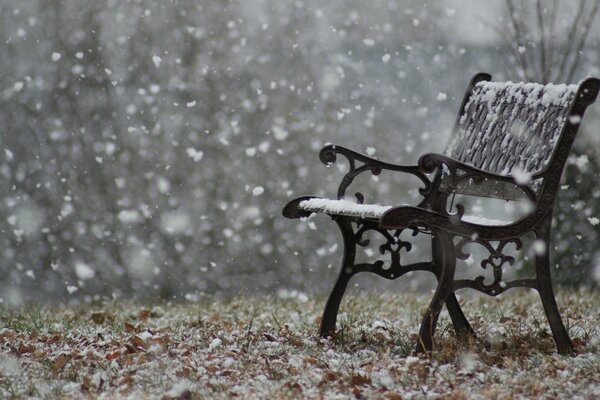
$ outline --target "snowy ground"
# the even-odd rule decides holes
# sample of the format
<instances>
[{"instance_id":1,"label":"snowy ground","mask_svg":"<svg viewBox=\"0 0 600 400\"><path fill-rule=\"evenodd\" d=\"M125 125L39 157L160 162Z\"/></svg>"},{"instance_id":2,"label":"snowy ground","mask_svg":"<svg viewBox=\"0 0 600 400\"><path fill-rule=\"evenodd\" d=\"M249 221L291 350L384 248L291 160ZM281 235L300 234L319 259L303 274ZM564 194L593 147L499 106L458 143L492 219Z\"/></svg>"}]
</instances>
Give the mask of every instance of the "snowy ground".
<instances>
[{"instance_id":1,"label":"snowy ground","mask_svg":"<svg viewBox=\"0 0 600 400\"><path fill-rule=\"evenodd\" d=\"M462 300L467 315L480 336L475 343L461 344L455 341L447 317L442 318L437 350L431 358L411 356L420 315L427 302L426 298L410 294L398 295L363 294L348 298L344 304L339 333L334 341L319 341L316 334L323 299L308 299L304 294L286 299L260 298L208 301L193 304L141 306L133 304L115 303L76 308L66 307L59 309L32 308L18 312L3 310L1 314L0 347L0 398L233 398L348 398L391 399L432 398L460 399L473 398L600 398L600 293L582 292L565 294L558 299L578 351L577 357L563 357L556 354L539 302L534 293L514 292L497 299L475 297Z\"/></svg>"}]
</instances>

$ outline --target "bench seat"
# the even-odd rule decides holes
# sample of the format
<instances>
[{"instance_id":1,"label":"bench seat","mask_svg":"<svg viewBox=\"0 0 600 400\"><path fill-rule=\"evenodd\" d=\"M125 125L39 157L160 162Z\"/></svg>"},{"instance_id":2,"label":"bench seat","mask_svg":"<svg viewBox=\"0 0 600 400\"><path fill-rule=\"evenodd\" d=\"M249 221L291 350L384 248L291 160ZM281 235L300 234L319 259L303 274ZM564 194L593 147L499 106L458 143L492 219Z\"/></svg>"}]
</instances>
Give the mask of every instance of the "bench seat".
<instances>
[{"instance_id":1,"label":"bench seat","mask_svg":"<svg viewBox=\"0 0 600 400\"><path fill-rule=\"evenodd\" d=\"M337 215L362 218L367 219L377 220L387 211L395 207L376 204L360 204L344 199L338 200L318 198L313 198L301 201L298 206L301 210L317 213L324 213L333 216ZM496 219L487 218L482 216L470 215L463 215L461 221L484 226L489 226L508 225L513 222L507 221Z\"/></svg>"}]
</instances>

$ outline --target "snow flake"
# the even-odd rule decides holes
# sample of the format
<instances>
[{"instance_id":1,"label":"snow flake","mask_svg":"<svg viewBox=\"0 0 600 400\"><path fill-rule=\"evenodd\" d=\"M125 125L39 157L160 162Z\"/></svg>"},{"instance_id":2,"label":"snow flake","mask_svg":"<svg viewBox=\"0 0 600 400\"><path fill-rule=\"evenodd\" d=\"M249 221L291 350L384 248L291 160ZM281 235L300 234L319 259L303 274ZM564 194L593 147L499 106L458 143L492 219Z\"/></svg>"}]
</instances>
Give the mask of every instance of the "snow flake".
<instances>
[{"instance_id":1,"label":"snow flake","mask_svg":"<svg viewBox=\"0 0 600 400\"><path fill-rule=\"evenodd\" d=\"M87 280L92 279L95 275L95 271L88 265L82 262L77 262L75 265L75 272L77 276L80 280Z\"/></svg>"},{"instance_id":2,"label":"snow flake","mask_svg":"<svg viewBox=\"0 0 600 400\"><path fill-rule=\"evenodd\" d=\"M366 148L366 151L367 155L372 156L376 153L376 149L374 147L370 146Z\"/></svg>"},{"instance_id":3,"label":"snow flake","mask_svg":"<svg viewBox=\"0 0 600 400\"><path fill-rule=\"evenodd\" d=\"M533 242L533 250L536 255L541 256L545 254L546 253L547 245L545 241L540 239L538 239Z\"/></svg>"},{"instance_id":4,"label":"snow flake","mask_svg":"<svg viewBox=\"0 0 600 400\"><path fill-rule=\"evenodd\" d=\"M141 217L140 213L136 210L121 210L123 211L119 212L118 217L119 221L125 224L133 224L141 221Z\"/></svg>"},{"instance_id":5,"label":"snow flake","mask_svg":"<svg viewBox=\"0 0 600 400\"><path fill-rule=\"evenodd\" d=\"M384 63L388 63L390 61L391 57L391 55L386 53L386 54L382 56L382 62Z\"/></svg>"},{"instance_id":6,"label":"snow flake","mask_svg":"<svg viewBox=\"0 0 600 400\"><path fill-rule=\"evenodd\" d=\"M187 102L186 104L187 108L191 108L195 106L196 106L197 102L194 100L195 101Z\"/></svg>"},{"instance_id":7,"label":"snow flake","mask_svg":"<svg viewBox=\"0 0 600 400\"><path fill-rule=\"evenodd\" d=\"M162 58L160 56L154 55L152 56L152 60L156 68L157 66L157 69L160 65L162 61Z\"/></svg>"},{"instance_id":8,"label":"snow flake","mask_svg":"<svg viewBox=\"0 0 600 400\"><path fill-rule=\"evenodd\" d=\"M600 223L600 219L596 217L590 217L588 218L587 218L589 222L592 226L595 226L599 224Z\"/></svg>"},{"instance_id":9,"label":"snow flake","mask_svg":"<svg viewBox=\"0 0 600 400\"><path fill-rule=\"evenodd\" d=\"M264 188L261 186L257 186L252 190L252 194L255 196L259 196L263 194L264 192Z\"/></svg>"},{"instance_id":10,"label":"snow flake","mask_svg":"<svg viewBox=\"0 0 600 400\"><path fill-rule=\"evenodd\" d=\"M53 52L51 56L52 61L57 62L62 58L62 55L60 53L56 52Z\"/></svg>"},{"instance_id":11,"label":"snow flake","mask_svg":"<svg viewBox=\"0 0 600 400\"><path fill-rule=\"evenodd\" d=\"M188 156L193 159L194 162L198 162L202 159L204 154L203 151L194 149L194 148L191 147L186 150Z\"/></svg>"},{"instance_id":12,"label":"snow flake","mask_svg":"<svg viewBox=\"0 0 600 400\"><path fill-rule=\"evenodd\" d=\"M520 185L525 185L529 183L531 179L531 174L528 172L520 168L514 168L511 174L515 180L516 183Z\"/></svg>"},{"instance_id":13,"label":"snow flake","mask_svg":"<svg viewBox=\"0 0 600 400\"><path fill-rule=\"evenodd\" d=\"M369 47L372 47L375 43L375 41L374 40L370 38L367 38L363 40L363 44Z\"/></svg>"}]
</instances>

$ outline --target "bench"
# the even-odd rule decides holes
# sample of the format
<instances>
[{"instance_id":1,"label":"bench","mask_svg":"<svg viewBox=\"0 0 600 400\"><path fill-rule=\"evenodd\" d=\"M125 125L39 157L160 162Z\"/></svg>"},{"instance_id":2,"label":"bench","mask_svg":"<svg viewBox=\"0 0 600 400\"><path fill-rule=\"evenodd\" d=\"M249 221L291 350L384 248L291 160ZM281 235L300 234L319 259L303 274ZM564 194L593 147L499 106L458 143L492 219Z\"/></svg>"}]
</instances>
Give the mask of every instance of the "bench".
<instances>
[{"instance_id":1,"label":"bench","mask_svg":"<svg viewBox=\"0 0 600 400\"><path fill-rule=\"evenodd\" d=\"M331 166L340 155L347 160L349 167L338 188L336 199L324 199L313 196L303 196L286 203L282 214L289 219L306 218L315 213L329 214L340 228L344 247L340 272L324 309L320 330L321 337L333 337L336 332L336 319L341 301L351 276L361 272L370 272L388 279L396 279L410 271L430 271L437 279L437 288L423 317L416 346L416 353L434 350L434 334L439 314L445 303L458 338L474 337L474 333L455 296L457 289L470 288L494 297L512 288L523 287L535 289L539 293L559 354L573 354L573 346L561 319L552 287L549 258L552 211L565 164L586 108L595 101L600 87L600 79L588 78L576 85L544 85L532 83L492 82L490 74L478 73L469 83L444 154L423 154L416 165L397 165L380 161L341 146L327 144L320 152L320 161ZM364 194L356 193L356 202L346 199L346 190L358 175L368 172L376 176L384 171L401 172L417 177L423 185L418 189L422 199L416 206L364 204ZM507 222L466 217L464 204L455 205L456 212L449 211L449 202L455 194L461 195L530 202L530 211L515 221ZM505 252L520 250L526 235L535 237L535 277L504 282L502 266L513 265L515 258ZM455 279L456 260L470 257L466 245L480 244L490 256L481 261L481 267L492 269L493 281L487 284L483 275L472 279ZM401 251L411 251L411 243L399 237L405 231L431 236L431 260L406 265L401 263ZM368 247L367 232L376 235L384 242L378 249L382 257L389 253L390 260L377 259L370 263L355 263L357 246Z\"/></svg>"}]
</instances>

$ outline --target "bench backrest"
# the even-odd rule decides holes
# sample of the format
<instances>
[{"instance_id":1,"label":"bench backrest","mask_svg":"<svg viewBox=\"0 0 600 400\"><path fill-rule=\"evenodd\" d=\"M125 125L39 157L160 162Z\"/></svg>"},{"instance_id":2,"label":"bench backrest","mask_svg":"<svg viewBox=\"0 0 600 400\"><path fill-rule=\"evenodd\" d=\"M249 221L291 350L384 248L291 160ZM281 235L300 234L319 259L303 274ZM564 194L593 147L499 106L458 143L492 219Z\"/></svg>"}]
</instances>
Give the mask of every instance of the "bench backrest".
<instances>
[{"instance_id":1,"label":"bench backrest","mask_svg":"<svg viewBox=\"0 0 600 400\"><path fill-rule=\"evenodd\" d=\"M598 79L590 78L578 85L544 85L533 83L491 82L490 74L478 74L473 78L465 95L452 135L445 151L447 156L485 171L501 175L512 175L518 171L533 175L545 171L552 162L561 162L554 157L558 149L566 146L567 154L570 148L574 137L586 107L594 101L598 91ZM523 192L509 185L471 184L465 183L454 189L459 193L511 199L523 198ZM573 138L565 138L563 133L567 130L571 131ZM531 182L534 189L540 188L541 182Z\"/></svg>"}]
</instances>

